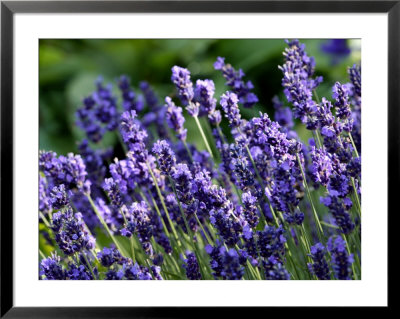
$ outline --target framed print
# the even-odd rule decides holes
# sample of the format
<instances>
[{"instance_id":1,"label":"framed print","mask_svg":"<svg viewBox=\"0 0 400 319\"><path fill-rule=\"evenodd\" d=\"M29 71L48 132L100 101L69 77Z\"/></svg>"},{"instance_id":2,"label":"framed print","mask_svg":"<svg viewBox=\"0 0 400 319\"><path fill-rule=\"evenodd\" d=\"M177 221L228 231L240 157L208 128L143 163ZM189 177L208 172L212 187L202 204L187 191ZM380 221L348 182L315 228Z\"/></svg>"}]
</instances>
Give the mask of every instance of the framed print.
<instances>
[{"instance_id":1,"label":"framed print","mask_svg":"<svg viewBox=\"0 0 400 319\"><path fill-rule=\"evenodd\" d=\"M383 307L389 309L389 212L394 210L395 185L398 181L399 27L400 3L396 1L40 1L2 1L1 11L1 316L6 318L53 317L181 317L194 308L201 313L227 313L235 307L269 307L266 311L289 307L303 312L309 307Z\"/></svg>"}]
</instances>

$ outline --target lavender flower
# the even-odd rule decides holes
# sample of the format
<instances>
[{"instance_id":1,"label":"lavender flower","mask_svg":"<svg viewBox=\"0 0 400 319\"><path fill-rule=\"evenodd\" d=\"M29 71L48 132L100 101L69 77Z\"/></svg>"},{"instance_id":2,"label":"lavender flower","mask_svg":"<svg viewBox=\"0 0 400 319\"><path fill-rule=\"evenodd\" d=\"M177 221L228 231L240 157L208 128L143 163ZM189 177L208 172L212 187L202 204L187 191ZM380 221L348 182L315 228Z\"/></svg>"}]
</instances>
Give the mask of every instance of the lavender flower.
<instances>
[{"instance_id":1,"label":"lavender flower","mask_svg":"<svg viewBox=\"0 0 400 319\"><path fill-rule=\"evenodd\" d=\"M271 256L265 261L263 261L263 264L265 272L265 276L267 280L290 280L290 275L283 265L283 264L278 261L278 259L273 256Z\"/></svg>"},{"instance_id":2,"label":"lavender flower","mask_svg":"<svg viewBox=\"0 0 400 319\"><path fill-rule=\"evenodd\" d=\"M238 280L242 279L244 273L244 269L239 260L239 255L236 250L232 248L228 250L223 246L219 246L213 247L210 244L205 247L206 252L210 255L211 259L210 264L214 272L213 274L215 278L221 278L225 280Z\"/></svg>"},{"instance_id":3,"label":"lavender flower","mask_svg":"<svg viewBox=\"0 0 400 319\"><path fill-rule=\"evenodd\" d=\"M328 264L325 257L326 251L325 247L320 243L317 243L317 244L311 247L310 250L310 255L313 261L313 263L308 263L308 265L310 272L316 276L320 280L329 280L330 278L330 272Z\"/></svg>"},{"instance_id":4,"label":"lavender flower","mask_svg":"<svg viewBox=\"0 0 400 319\"><path fill-rule=\"evenodd\" d=\"M242 194L243 211L243 215L244 215L246 220L250 226L250 227L254 228L258 225L259 218L257 214L257 210L256 205L257 201L256 197L252 196L252 195L249 191L247 192Z\"/></svg>"},{"instance_id":5,"label":"lavender flower","mask_svg":"<svg viewBox=\"0 0 400 319\"><path fill-rule=\"evenodd\" d=\"M183 266L185 269L187 278L191 280L198 280L202 279L198 262L196 257L194 253L187 251L186 254L187 258L183 260L184 262Z\"/></svg>"},{"instance_id":6,"label":"lavender flower","mask_svg":"<svg viewBox=\"0 0 400 319\"><path fill-rule=\"evenodd\" d=\"M40 275L42 276L46 276L42 279L47 280L65 280L66 278L66 273L61 264L61 258L56 253L52 253L51 255L52 256L42 260L40 266Z\"/></svg>"},{"instance_id":7,"label":"lavender flower","mask_svg":"<svg viewBox=\"0 0 400 319\"><path fill-rule=\"evenodd\" d=\"M171 149L168 143L164 140L159 140L154 144L153 149L153 151L156 155L158 164L162 172L166 175L170 175L171 170L175 166L176 162L175 154L174 153Z\"/></svg>"},{"instance_id":8,"label":"lavender flower","mask_svg":"<svg viewBox=\"0 0 400 319\"><path fill-rule=\"evenodd\" d=\"M321 45L321 51L331 56L331 64L334 65L338 64L341 60L345 59L346 57L350 55L351 51L347 44L347 39L331 39Z\"/></svg>"},{"instance_id":9,"label":"lavender flower","mask_svg":"<svg viewBox=\"0 0 400 319\"><path fill-rule=\"evenodd\" d=\"M221 96L221 98L220 103L225 113L225 117L227 117L232 128L239 127L241 123L241 117L238 105L238 98L236 94L228 91L226 93Z\"/></svg>"},{"instance_id":10,"label":"lavender flower","mask_svg":"<svg viewBox=\"0 0 400 319\"><path fill-rule=\"evenodd\" d=\"M325 150L321 149L317 149L314 147L312 147L311 152L312 164L311 168L311 172L313 179L313 181L317 183L321 183L322 185L327 186L330 177L333 172L333 167L331 159L329 155Z\"/></svg>"},{"instance_id":11,"label":"lavender flower","mask_svg":"<svg viewBox=\"0 0 400 319\"><path fill-rule=\"evenodd\" d=\"M122 104L123 108L125 111L129 111L133 110L137 112L140 112L143 108L144 106L142 101L136 99L136 97L135 92L131 89L130 85L130 81L128 77L124 75L123 75L119 78L118 85L118 86L122 93Z\"/></svg>"},{"instance_id":12,"label":"lavender flower","mask_svg":"<svg viewBox=\"0 0 400 319\"><path fill-rule=\"evenodd\" d=\"M284 92L288 101L293 104L295 111L294 115L307 125L308 129L314 130L316 127L315 117L316 105L312 98L312 92L322 81L322 77L313 78L315 66L315 61L313 57L309 57L305 51L305 45L300 43L297 39L292 41L286 41L289 47L285 51L283 55L285 56L285 64L279 67L282 71L283 75L282 84L285 89Z\"/></svg>"},{"instance_id":13,"label":"lavender flower","mask_svg":"<svg viewBox=\"0 0 400 319\"><path fill-rule=\"evenodd\" d=\"M196 82L196 86L194 92L194 96L196 100L200 105L200 115L207 114L211 114L215 111L216 105L216 99L214 98L215 88L214 82L211 80L205 79L207 80L197 80Z\"/></svg>"},{"instance_id":14,"label":"lavender flower","mask_svg":"<svg viewBox=\"0 0 400 319\"><path fill-rule=\"evenodd\" d=\"M69 198L66 192L64 183L60 185L54 187L51 192L50 196L50 200L51 204L54 209L59 209L69 204Z\"/></svg>"},{"instance_id":15,"label":"lavender flower","mask_svg":"<svg viewBox=\"0 0 400 319\"><path fill-rule=\"evenodd\" d=\"M284 231L282 227L277 228L273 226L266 225L263 231L257 231L258 239L257 244L259 248L261 256L266 258L273 257L282 262L284 257L284 245L286 241L285 237L283 235Z\"/></svg>"},{"instance_id":16,"label":"lavender flower","mask_svg":"<svg viewBox=\"0 0 400 319\"><path fill-rule=\"evenodd\" d=\"M49 196L50 195L47 186L46 179L40 176L39 177L39 211L45 214L48 214L52 209L51 204L51 200Z\"/></svg>"},{"instance_id":17,"label":"lavender flower","mask_svg":"<svg viewBox=\"0 0 400 319\"><path fill-rule=\"evenodd\" d=\"M227 199L225 190L221 188L217 187L212 187L209 192L209 193L213 207L210 213L210 221L218 231L219 234L224 240L228 246L234 246L239 240L243 236L243 232L244 228L247 224L245 218L241 212L237 210L235 210L231 201Z\"/></svg>"},{"instance_id":18,"label":"lavender flower","mask_svg":"<svg viewBox=\"0 0 400 319\"><path fill-rule=\"evenodd\" d=\"M104 188L104 189L107 193L107 194L110 199L111 203L117 207L120 207L122 204L122 199L120 189L118 185L113 178L107 178L109 179L105 179Z\"/></svg>"},{"instance_id":19,"label":"lavender flower","mask_svg":"<svg viewBox=\"0 0 400 319\"><path fill-rule=\"evenodd\" d=\"M90 236L85 228L85 225L82 219L82 214L78 213L74 214L71 207L66 207L66 209L62 211L58 212L53 215L52 228L55 235L55 239L61 250L67 255L71 255L77 252L87 249L89 250L94 248L95 244L95 239L91 236Z\"/></svg>"},{"instance_id":20,"label":"lavender flower","mask_svg":"<svg viewBox=\"0 0 400 319\"><path fill-rule=\"evenodd\" d=\"M346 248L346 242L339 236L333 236L329 238L327 243L327 247L331 254L332 258L332 264L335 275L336 278L340 280L349 280L352 273L351 269L351 265L354 261L353 256L348 254Z\"/></svg>"},{"instance_id":21,"label":"lavender flower","mask_svg":"<svg viewBox=\"0 0 400 319\"><path fill-rule=\"evenodd\" d=\"M158 99L155 93L148 82L144 81L142 81L141 83L140 81L139 87L142 91L144 94L145 100L149 109L154 111L160 106L159 103Z\"/></svg>"},{"instance_id":22,"label":"lavender flower","mask_svg":"<svg viewBox=\"0 0 400 319\"><path fill-rule=\"evenodd\" d=\"M351 115L349 100L348 88L344 85L342 85L338 82L336 82L332 90L333 92L332 97L336 100L335 104L336 110L336 115L341 119L348 119Z\"/></svg>"},{"instance_id":23,"label":"lavender flower","mask_svg":"<svg viewBox=\"0 0 400 319\"><path fill-rule=\"evenodd\" d=\"M349 234L355 227L355 225L350 216L347 210L349 206L347 202L335 196L327 196L320 199L323 204L330 209L330 211L334 217L337 225L340 227L341 231L345 234Z\"/></svg>"},{"instance_id":24,"label":"lavender flower","mask_svg":"<svg viewBox=\"0 0 400 319\"><path fill-rule=\"evenodd\" d=\"M182 203L189 204L191 203L193 196L191 192L192 184L192 175L187 165L183 164L179 163L181 164L177 164L173 172L172 176L175 183L176 190L178 195L178 198Z\"/></svg>"},{"instance_id":25,"label":"lavender flower","mask_svg":"<svg viewBox=\"0 0 400 319\"><path fill-rule=\"evenodd\" d=\"M120 263L119 264L123 263L124 259L119 251L114 247L109 248L105 247L104 246L103 250L97 253L97 257L99 260L102 266L107 267L109 267L116 263Z\"/></svg>"},{"instance_id":26,"label":"lavender flower","mask_svg":"<svg viewBox=\"0 0 400 319\"><path fill-rule=\"evenodd\" d=\"M131 217L126 226L127 227L120 231L122 235L129 237L133 234L136 233L146 253L151 256L153 255L153 249L150 241L152 234L152 227L147 204L143 201L139 203L135 201L129 209L129 214Z\"/></svg>"},{"instance_id":27,"label":"lavender flower","mask_svg":"<svg viewBox=\"0 0 400 319\"><path fill-rule=\"evenodd\" d=\"M178 66L174 66L172 69L172 73L171 80L175 85L178 91L179 98L180 98L183 105L185 106L189 105L192 100L193 100L194 94L193 85L190 79L190 71L184 68ZM194 116L193 114L190 115Z\"/></svg>"},{"instance_id":28,"label":"lavender flower","mask_svg":"<svg viewBox=\"0 0 400 319\"><path fill-rule=\"evenodd\" d=\"M259 101L257 97L254 93L250 92L254 87L251 81L245 83L242 79L245 75L243 71L240 68L237 72L230 64L225 64L225 58L218 57L216 62L214 64L214 68L217 70L221 70L226 81L226 85L230 86L232 90L236 93L240 102L245 108L250 108Z\"/></svg>"},{"instance_id":29,"label":"lavender flower","mask_svg":"<svg viewBox=\"0 0 400 319\"><path fill-rule=\"evenodd\" d=\"M168 126L175 131L177 135L176 135L179 140L184 141L186 140L187 130L183 127L185 120L182 114L182 108L180 107L175 106L175 105L169 96L165 100L167 109L166 114L166 118Z\"/></svg>"},{"instance_id":30,"label":"lavender flower","mask_svg":"<svg viewBox=\"0 0 400 319\"><path fill-rule=\"evenodd\" d=\"M124 277L129 280L151 280L153 279L151 274L148 268L143 266L139 266L136 262L134 265L129 264L125 264L123 269L124 273Z\"/></svg>"},{"instance_id":31,"label":"lavender flower","mask_svg":"<svg viewBox=\"0 0 400 319\"><path fill-rule=\"evenodd\" d=\"M85 131L88 138L93 142L99 142L107 130L111 131L115 130L118 125L118 115L116 103L116 99L112 94L112 89L111 84L104 88L102 79L100 76L96 82L97 90L83 100L83 104L82 108L78 109L76 113L77 121L77 125Z\"/></svg>"},{"instance_id":32,"label":"lavender flower","mask_svg":"<svg viewBox=\"0 0 400 319\"><path fill-rule=\"evenodd\" d=\"M139 124L135 121L136 115L136 111L126 111L121 115L120 129L123 140L128 146L130 151L137 152L143 152L145 149L145 145L144 141L147 137L146 131L142 130Z\"/></svg>"},{"instance_id":33,"label":"lavender flower","mask_svg":"<svg viewBox=\"0 0 400 319\"><path fill-rule=\"evenodd\" d=\"M73 263L71 263L70 265L69 263L69 268L67 271L67 278L71 280L92 280L94 279L90 271L83 265L77 265Z\"/></svg>"},{"instance_id":34,"label":"lavender flower","mask_svg":"<svg viewBox=\"0 0 400 319\"><path fill-rule=\"evenodd\" d=\"M284 104L279 100L278 96L274 96L273 100L272 100L275 111L274 117L275 121L279 124L284 132L290 132L294 125L292 112L290 108L288 107L284 107Z\"/></svg>"},{"instance_id":35,"label":"lavender flower","mask_svg":"<svg viewBox=\"0 0 400 319\"><path fill-rule=\"evenodd\" d=\"M252 173L249 169L249 164L245 155L243 149L241 145L237 144L236 145L232 144L230 148L231 165L233 166L233 170L237 178L240 182L238 186L243 190L247 189L250 185L251 187L254 183L254 177Z\"/></svg>"}]
</instances>

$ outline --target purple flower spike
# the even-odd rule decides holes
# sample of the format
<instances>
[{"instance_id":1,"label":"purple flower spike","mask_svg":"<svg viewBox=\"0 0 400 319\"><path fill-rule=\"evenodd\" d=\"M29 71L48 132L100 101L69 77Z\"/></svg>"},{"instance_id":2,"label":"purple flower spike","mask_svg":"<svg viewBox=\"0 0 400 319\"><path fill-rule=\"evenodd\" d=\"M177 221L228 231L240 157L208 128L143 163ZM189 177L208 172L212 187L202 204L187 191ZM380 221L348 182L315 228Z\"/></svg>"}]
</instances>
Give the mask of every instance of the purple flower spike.
<instances>
[{"instance_id":1,"label":"purple flower spike","mask_svg":"<svg viewBox=\"0 0 400 319\"><path fill-rule=\"evenodd\" d=\"M190 72L188 69L177 66L172 67L172 73L171 80L175 85L178 91L178 94L181 101L184 106L188 106L193 99L194 95L193 85L190 78Z\"/></svg>"},{"instance_id":2,"label":"purple flower spike","mask_svg":"<svg viewBox=\"0 0 400 319\"><path fill-rule=\"evenodd\" d=\"M44 279L47 280L65 280L66 278L66 273L61 264L61 258L56 253L52 253L51 257L42 260L40 266L40 275L45 276Z\"/></svg>"},{"instance_id":3,"label":"purple flower spike","mask_svg":"<svg viewBox=\"0 0 400 319\"><path fill-rule=\"evenodd\" d=\"M220 103L225 113L225 117L227 117L232 128L239 127L241 123L241 117L238 105L238 98L236 94L228 91L226 93L221 96L221 98Z\"/></svg>"},{"instance_id":4,"label":"purple flower spike","mask_svg":"<svg viewBox=\"0 0 400 319\"><path fill-rule=\"evenodd\" d=\"M200 104L200 115L211 114L215 111L216 105L216 99L214 98L215 88L214 82L211 80L205 79L207 80L197 80L196 82L195 93L195 97L196 101Z\"/></svg>"},{"instance_id":5,"label":"purple flower spike","mask_svg":"<svg viewBox=\"0 0 400 319\"><path fill-rule=\"evenodd\" d=\"M254 87L251 81L244 82L242 78L244 77L244 73L240 68L238 72L229 64L225 64L225 58L218 57L216 62L214 64L214 68L217 70L221 70L226 81L226 85L230 86L233 92L237 94L238 99L243 106L247 108L250 108L255 105L258 101L257 96L253 93L251 91Z\"/></svg>"},{"instance_id":6,"label":"purple flower spike","mask_svg":"<svg viewBox=\"0 0 400 319\"><path fill-rule=\"evenodd\" d=\"M146 131L141 129L139 123L135 121L136 116L136 112L132 110L133 111L127 111L123 113L121 117L120 128L121 133L123 140L128 146L130 151L137 152L143 152L145 149L145 140L147 137Z\"/></svg>"},{"instance_id":7,"label":"purple flower spike","mask_svg":"<svg viewBox=\"0 0 400 319\"><path fill-rule=\"evenodd\" d=\"M186 270L186 275L189 280L199 280L203 279L201 277L199 265L196 257L194 253L187 251L186 253L187 259L184 259L184 263L183 266Z\"/></svg>"},{"instance_id":8,"label":"purple flower spike","mask_svg":"<svg viewBox=\"0 0 400 319\"><path fill-rule=\"evenodd\" d=\"M347 280L351 279L351 275L352 273L351 268L351 264L354 262L353 255L348 255L346 247L346 242L339 236L333 236L328 239L327 245L328 249L331 254L332 258L332 264L335 275L336 278L340 280Z\"/></svg>"},{"instance_id":9,"label":"purple flower spike","mask_svg":"<svg viewBox=\"0 0 400 319\"><path fill-rule=\"evenodd\" d=\"M342 85L338 82L336 82L332 90L333 93L332 96L336 101L335 104L337 115L340 119L348 119L351 115L349 100L348 88L346 85Z\"/></svg>"},{"instance_id":10,"label":"purple flower spike","mask_svg":"<svg viewBox=\"0 0 400 319\"><path fill-rule=\"evenodd\" d=\"M62 251L67 255L72 255L78 252L80 252L86 249L90 250L94 248L95 244L95 240L92 236L87 233L84 222L80 213L73 214L72 207L68 207L63 211L58 212L53 215L53 221L52 228L55 235L55 239L59 246Z\"/></svg>"},{"instance_id":11,"label":"purple flower spike","mask_svg":"<svg viewBox=\"0 0 400 319\"><path fill-rule=\"evenodd\" d=\"M170 173L172 169L175 165L176 164L176 160L175 155L168 143L164 140L159 140L154 144L153 148L153 152L157 157L157 161L161 171L166 175L170 175Z\"/></svg>"},{"instance_id":12,"label":"purple flower spike","mask_svg":"<svg viewBox=\"0 0 400 319\"><path fill-rule=\"evenodd\" d=\"M183 124L184 126L185 119L182 114L182 108L176 106L170 97L166 97L165 99L167 111L166 112L166 120L169 127L175 131L177 135L176 135L179 140L184 141L186 140L187 131L184 127Z\"/></svg>"},{"instance_id":13,"label":"purple flower spike","mask_svg":"<svg viewBox=\"0 0 400 319\"><path fill-rule=\"evenodd\" d=\"M144 105L143 101L137 99L135 92L131 89L130 82L129 78L127 76L123 75L119 78L118 82L118 86L122 93L122 105L125 111L129 111L133 110L137 112L139 112L143 109Z\"/></svg>"},{"instance_id":14,"label":"purple flower spike","mask_svg":"<svg viewBox=\"0 0 400 319\"><path fill-rule=\"evenodd\" d=\"M64 183L60 185L54 187L51 192L50 196L50 200L51 204L54 209L59 209L69 204L69 197L67 194Z\"/></svg>"},{"instance_id":15,"label":"purple flower spike","mask_svg":"<svg viewBox=\"0 0 400 319\"><path fill-rule=\"evenodd\" d=\"M317 243L317 244L311 247L310 250L310 255L313 261L313 263L309 263L308 265L310 272L316 276L320 280L329 280L330 278L330 272L328 264L325 257L326 251L325 247L320 243Z\"/></svg>"}]
</instances>

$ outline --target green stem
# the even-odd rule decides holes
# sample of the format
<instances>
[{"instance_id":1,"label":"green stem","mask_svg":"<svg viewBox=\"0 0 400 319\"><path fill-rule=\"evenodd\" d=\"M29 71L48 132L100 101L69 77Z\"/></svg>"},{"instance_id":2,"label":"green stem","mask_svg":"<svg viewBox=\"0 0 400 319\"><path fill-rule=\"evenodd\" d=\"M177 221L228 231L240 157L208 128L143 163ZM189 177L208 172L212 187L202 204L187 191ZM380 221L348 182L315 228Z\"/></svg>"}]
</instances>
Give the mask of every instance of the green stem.
<instances>
[{"instance_id":1,"label":"green stem","mask_svg":"<svg viewBox=\"0 0 400 319\"><path fill-rule=\"evenodd\" d=\"M87 265L87 267L90 271L92 275L94 280L96 279L96 277L92 268L87 257L85 253L82 253L83 256Z\"/></svg>"},{"instance_id":2,"label":"green stem","mask_svg":"<svg viewBox=\"0 0 400 319\"><path fill-rule=\"evenodd\" d=\"M203 226L196 213L194 215L197 222L200 226L202 231L203 231L204 234L209 245L213 244L213 242L210 238L207 232Z\"/></svg>"},{"instance_id":3,"label":"green stem","mask_svg":"<svg viewBox=\"0 0 400 319\"><path fill-rule=\"evenodd\" d=\"M351 177L352 186L354 191L354 196L356 200L357 210L357 212L360 218L361 218L361 204L358 196L357 189L355 183L355 181L353 177Z\"/></svg>"},{"instance_id":4,"label":"green stem","mask_svg":"<svg viewBox=\"0 0 400 319\"><path fill-rule=\"evenodd\" d=\"M134 240L133 236L135 235L131 234L130 240L130 244L132 259L132 260L134 264L136 260L135 258L134 245L133 240ZM126 218L125 214L124 214L122 209L119 209L120 213L123 217L124 221L127 226L128 222Z\"/></svg>"},{"instance_id":5,"label":"green stem","mask_svg":"<svg viewBox=\"0 0 400 319\"><path fill-rule=\"evenodd\" d=\"M46 259L46 257L42 251L41 251L39 247L39 255L40 255L42 259Z\"/></svg>"},{"instance_id":6,"label":"green stem","mask_svg":"<svg viewBox=\"0 0 400 319\"><path fill-rule=\"evenodd\" d=\"M88 193L86 196L90 203L94 211L100 222L105 229L108 235L112 240L118 250L123 254L124 252L118 242L114 237L111 232L108 226L102 217L96 206L91 197Z\"/></svg>"},{"instance_id":7,"label":"green stem","mask_svg":"<svg viewBox=\"0 0 400 319\"><path fill-rule=\"evenodd\" d=\"M296 154L297 159L301 172L303 179L303 184L306 190L308 198L309 198L312 209L314 216L315 221L317 225L317 227L319 239L322 243L322 238L324 234L319 218L314 205L310 190L309 189L306 179L306 178L301 162L300 158L298 154Z\"/></svg>"},{"instance_id":8,"label":"green stem","mask_svg":"<svg viewBox=\"0 0 400 319\"><path fill-rule=\"evenodd\" d=\"M39 214L45 225L50 229L51 227L50 223L47 221L47 219L42 212L39 211Z\"/></svg>"},{"instance_id":9,"label":"green stem","mask_svg":"<svg viewBox=\"0 0 400 319\"><path fill-rule=\"evenodd\" d=\"M350 247L348 243L347 237L343 234L342 233L342 237L346 244L346 248L349 255L351 254ZM355 280L358 280L358 278L357 274L355 270L355 266L353 261L352 266L353 275Z\"/></svg>"},{"instance_id":10,"label":"green stem","mask_svg":"<svg viewBox=\"0 0 400 319\"><path fill-rule=\"evenodd\" d=\"M180 250L182 249L182 245L177 235L177 233L175 227L170 218L163 196L159 187L157 181L153 172L149 164L146 161L146 164L151 175L152 176L153 182L156 188L157 193L159 197L163 208L167 219L171 228L173 235L178 245Z\"/></svg>"},{"instance_id":11,"label":"green stem","mask_svg":"<svg viewBox=\"0 0 400 319\"><path fill-rule=\"evenodd\" d=\"M359 158L359 155L353 139L352 136L351 132L347 133L349 134L349 137L351 141L356 157Z\"/></svg>"},{"instance_id":12,"label":"green stem","mask_svg":"<svg viewBox=\"0 0 400 319\"><path fill-rule=\"evenodd\" d=\"M186 142L187 141L183 141L183 144L187 152L191 162L193 163L194 161L190 150Z\"/></svg>"},{"instance_id":13,"label":"green stem","mask_svg":"<svg viewBox=\"0 0 400 319\"><path fill-rule=\"evenodd\" d=\"M211 149L208 142L201 125L197 116L194 116L194 118L198 127L204 142L208 152L209 152L212 158L214 159L214 157Z\"/></svg>"}]
</instances>

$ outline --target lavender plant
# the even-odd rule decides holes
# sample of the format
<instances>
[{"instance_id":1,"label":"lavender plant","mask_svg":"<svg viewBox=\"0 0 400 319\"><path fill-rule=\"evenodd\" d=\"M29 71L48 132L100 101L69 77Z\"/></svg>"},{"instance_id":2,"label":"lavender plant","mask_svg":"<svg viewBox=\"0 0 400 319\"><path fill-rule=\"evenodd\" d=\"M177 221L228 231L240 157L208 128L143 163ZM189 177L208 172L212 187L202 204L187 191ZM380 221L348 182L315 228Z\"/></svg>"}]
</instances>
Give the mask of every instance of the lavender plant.
<instances>
[{"instance_id":1,"label":"lavender plant","mask_svg":"<svg viewBox=\"0 0 400 319\"><path fill-rule=\"evenodd\" d=\"M161 103L148 82L140 82L141 95L137 92L126 75L119 77L116 84L121 97L114 96L111 84L105 87L101 78L96 81L96 90L84 99L76 114L76 123L86 136L78 145L79 154L58 155L50 151L39 151L39 218L40 228L51 248L48 256L41 250L39 279L48 280L333 280L361 279L361 69L356 64L348 68L349 83L334 83L331 96L319 98L316 90L323 80L321 76L315 75L315 60L307 54L305 46L297 40L287 41L282 66L282 91L286 101L273 98L274 119L264 112L248 120L241 113L242 107L250 108L259 103L250 81L245 82L243 70L237 71L220 56L213 67L221 72L229 89L219 97L215 95L215 83L209 79L198 79L193 86L190 70L173 65L170 87L176 90ZM207 150L202 150L187 141L184 112L194 119ZM123 155L117 158L114 149L104 149L102 142L106 134L118 134ZM302 124L314 137L304 142L294 129ZM224 119L230 128L224 132L220 125Z\"/></svg>"}]
</instances>

